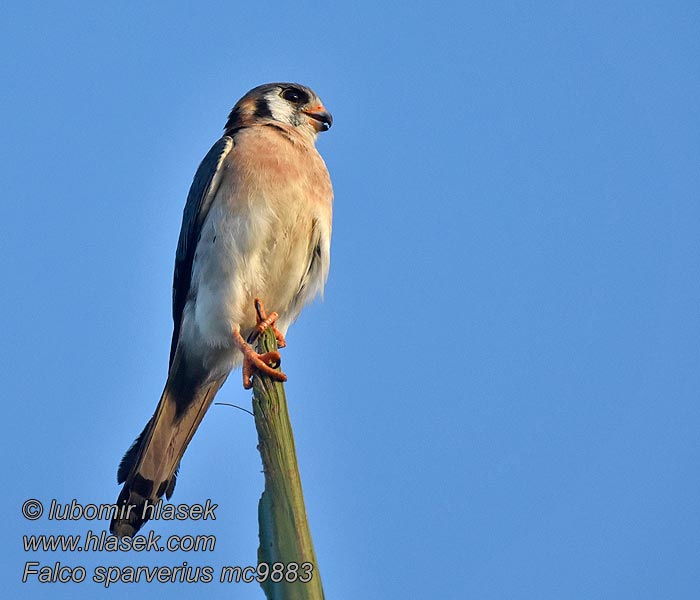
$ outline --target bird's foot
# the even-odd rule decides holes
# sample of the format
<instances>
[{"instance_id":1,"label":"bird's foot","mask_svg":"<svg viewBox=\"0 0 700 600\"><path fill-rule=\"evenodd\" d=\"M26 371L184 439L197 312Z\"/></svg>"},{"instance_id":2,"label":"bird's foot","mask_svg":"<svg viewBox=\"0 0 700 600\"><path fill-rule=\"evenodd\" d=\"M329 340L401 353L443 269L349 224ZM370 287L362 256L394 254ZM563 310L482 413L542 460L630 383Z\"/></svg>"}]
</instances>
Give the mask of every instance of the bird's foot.
<instances>
[{"instance_id":1,"label":"bird's foot","mask_svg":"<svg viewBox=\"0 0 700 600\"><path fill-rule=\"evenodd\" d=\"M241 335L239 330L234 330L234 341L244 356L242 369L244 390L252 388L252 376L256 370L267 375L275 380L284 382L288 377L280 371L276 370L269 365L282 362L280 354L276 351L258 354ZM253 334L249 339L251 342L267 329L272 327L279 347L287 346L283 335L274 325L278 318L278 314L274 312L267 316L261 300L256 297L255 306L257 317L257 324Z\"/></svg>"},{"instance_id":2,"label":"bird's foot","mask_svg":"<svg viewBox=\"0 0 700 600\"><path fill-rule=\"evenodd\" d=\"M234 330L234 341L243 355L243 364L242 368L243 376L243 387L249 390L252 386L252 375L256 370L269 376L273 379L280 381L288 380L285 374L272 368L271 364L280 363L281 359L279 352L270 352L259 354L245 341L238 330Z\"/></svg>"},{"instance_id":3,"label":"bird's foot","mask_svg":"<svg viewBox=\"0 0 700 600\"><path fill-rule=\"evenodd\" d=\"M283 335L275 326L275 324L278 318L278 314L274 312L267 316L262 302L259 298L255 298L254 302L257 315L256 338L270 327L272 327L277 341L278 347L282 348L286 347L286 341Z\"/></svg>"}]
</instances>

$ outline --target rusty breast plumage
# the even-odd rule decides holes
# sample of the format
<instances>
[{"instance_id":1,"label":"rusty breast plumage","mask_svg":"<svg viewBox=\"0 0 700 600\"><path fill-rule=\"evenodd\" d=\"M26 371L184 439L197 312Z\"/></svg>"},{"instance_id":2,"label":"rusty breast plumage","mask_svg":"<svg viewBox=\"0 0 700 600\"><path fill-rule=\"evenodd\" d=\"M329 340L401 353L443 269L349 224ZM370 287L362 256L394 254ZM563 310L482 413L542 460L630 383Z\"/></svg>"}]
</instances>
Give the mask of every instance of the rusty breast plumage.
<instances>
[{"instance_id":1,"label":"rusty breast plumage","mask_svg":"<svg viewBox=\"0 0 700 600\"><path fill-rule=\"evenodd\" d=\"M328 274L333 193L326 165L311 141L291 127L283 124L257 124L235 131L233 147L224 161L221 185L202 229L193 271L193 284L197 295L193 317L202 340L217 347L228 346L231 328L238 325L244 336L255 326L252 298L260 296L280 314L279 328L284 332L296 318L304 304L321 290Z\"/></svg>"}]
</instances>

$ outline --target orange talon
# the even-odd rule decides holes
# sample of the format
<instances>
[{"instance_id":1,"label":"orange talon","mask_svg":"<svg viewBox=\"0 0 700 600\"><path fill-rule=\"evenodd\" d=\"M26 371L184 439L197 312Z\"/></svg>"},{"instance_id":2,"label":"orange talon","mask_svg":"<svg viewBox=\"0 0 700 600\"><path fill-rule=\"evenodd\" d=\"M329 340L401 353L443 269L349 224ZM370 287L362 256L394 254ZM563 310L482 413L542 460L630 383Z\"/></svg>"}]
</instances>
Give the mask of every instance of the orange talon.
<instances>
[{"instance_id":1,"label":"orange talon","mask_svg":"<svg viewBox=\"0 0 700 600\"><path fill-rule=\"evenodd\" d=\"M252 386L252 376L255 370L257 370L269 376L273 379L283 382L287 380L287 376L283 373L272 368L269 363L280 363L281 359L279 352L268 352L263 354L259 354L244 340L239 331L234 331L234 340L244 357L242 369L243 375L243 385L244 389L250 389Z\"/></svg>"},{"instance_id":2,"label":"orange talon","mask_svg":"<svg viewBox=\"0 0 700 600\"><path fill-rule=\"evenodd\" d=\"M278 381L287 381L287 376L283 373L270 367L270 363L280 363L282 359L278 351L259 354L246 342L238 329L234 333L234 341L244 356L242 369L244 389L249 389L253 387L252 376L256 370L261 372ZM283 335L274 325L278 318L278 314L274 311L267 317L261 299L255 298L255 307L257 314L257 325L249 339L250 343L267 329L272 326L279 348L287 346Z\"/></svg>"},{"instance_id":3,"label":"orange talon","mask_svg":"<svg viewBox=\"0 0 700 600\"><path fill-rule=\"evenodd\" d=\"M270 327L272 327L277 341L278 347L282 348L286 347L286 341L282 333L274 326L278 318L278 312L273 312L268 316L266 316L265 310L261 300L257 297L254 301L257 314L257 323L256 330L258 335L262 333Z\"/></svg>"}]
</instances>

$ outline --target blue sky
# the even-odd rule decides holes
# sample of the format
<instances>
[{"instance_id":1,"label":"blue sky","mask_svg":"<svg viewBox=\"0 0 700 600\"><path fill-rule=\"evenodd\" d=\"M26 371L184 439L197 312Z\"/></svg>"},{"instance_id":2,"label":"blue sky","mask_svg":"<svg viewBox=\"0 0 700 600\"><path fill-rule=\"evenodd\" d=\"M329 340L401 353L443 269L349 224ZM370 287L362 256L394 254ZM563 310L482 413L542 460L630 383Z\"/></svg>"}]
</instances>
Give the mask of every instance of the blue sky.
<instances>
[{"instance_id":1,"label":"blue sky","mask_svg":"<svg viewBox=\"0 0 700 600\"><path fill-rule=\"evenodd\" d=\"M232 408L213 406L184 458L174 503L218 502L216 523L155 524L158 534L215 534L216 551L204 554L24 553L20 536L33 533L83 533L102 524L23 520L19 508L26 498L102 503L115 501L117 462L154 409L164 383L171 331L170 298L173 258L186 193L199 162L218 137L232 104L249 89L267 81L298 81L314 88L334 115L334 128L318 140L336 189L331 270L324 302L311 305L290 331L283 361L307 505L326 595L330 598L552 599L567 598L695 598L700 587L699 435L700 341L700 156L698 4L691 2L487 3L268 3L130 3L105 7L90 3L5 3L0 17L3 211L2 362L6 412L3 584L13 598L88 598L167 592L171 598L262 598L258 585L152 584L114 586L19 583L25 560L85 566L89 574L96 565L249 565L257 559L257 503L263 483L252 417ZM220 401L251 405L236 373L218 395Z\"/></svg>"}]
</instances>

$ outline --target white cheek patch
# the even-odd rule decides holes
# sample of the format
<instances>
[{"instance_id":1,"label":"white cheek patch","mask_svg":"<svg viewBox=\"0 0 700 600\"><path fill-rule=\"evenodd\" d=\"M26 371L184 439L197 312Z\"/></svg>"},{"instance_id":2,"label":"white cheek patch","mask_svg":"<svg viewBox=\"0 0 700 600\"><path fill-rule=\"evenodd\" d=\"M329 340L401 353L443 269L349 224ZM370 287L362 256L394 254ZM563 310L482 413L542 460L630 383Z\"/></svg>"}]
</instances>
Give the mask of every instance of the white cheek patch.
<instances>
[{"instance_id":1,"label":"white cheek patch","mask_svg":"<svg viewBox=\"0 0 700 600\"><path fill-rule=\"evenodd\" d=\"M294 109L291 104L283 99L276 93L267 94L266 96L267 103L273 118L278 121L297 126L297 117Z\"/></svg>"}]
</instances>

